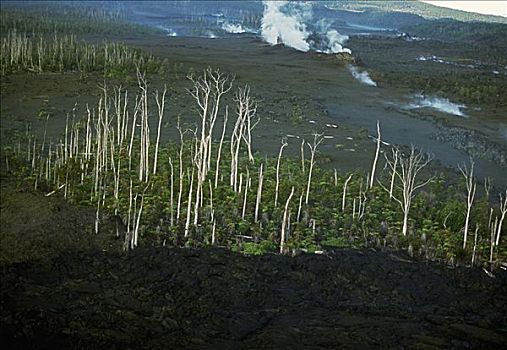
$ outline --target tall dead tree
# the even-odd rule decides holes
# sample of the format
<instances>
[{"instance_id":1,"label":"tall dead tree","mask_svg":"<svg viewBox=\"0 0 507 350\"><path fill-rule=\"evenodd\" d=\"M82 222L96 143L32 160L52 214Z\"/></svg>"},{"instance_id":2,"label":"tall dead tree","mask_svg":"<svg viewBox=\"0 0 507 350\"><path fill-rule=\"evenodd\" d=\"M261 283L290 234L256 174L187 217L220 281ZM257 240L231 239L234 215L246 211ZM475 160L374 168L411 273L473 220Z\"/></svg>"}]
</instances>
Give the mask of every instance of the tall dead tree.
<instances>
[{"instance_id":1,"label":"tall dead tree","mask_svg":"<svg viewBox=\"0 0 507 350\"><path fill-rule=\"evenodd\" d=\"M170 156L168 161L170 168L170 180L169 178L170 184L169 182L170 190L170 197L169 201L170 207L170 227L174 226L174 168L173 164L172 159Z\"/></svg>"},{"instance_id":2,"label":"tall dead tree","mask_svg":"<svg viewBox=\"0 0 507 350\"><path fill-rule=\"evenodd\" d=\"M183 165L183 152L185 144L184 143L184 133L181 128L179 119L178 117L177 127L180 137L179 161L179 183L178 194L177 205L176 222L179 223L180 221L181 210L181 206L183 191L183 182L184 178Z\"/></svg>"},{"instance_id":3,"label":"tall dead tree","mask_svg":"<svg viewBox=\"0 0 507 350\"><path fill-rule=\"evenodd\" d=\"M344 212L345 208L346 200L347 188L348 184L351 179L353 175L354 174L350 174L347 178L345 182L344 183L343 187L342 200L342 212Z\"/></svg>"},{"instance_id":4,"label":"tall dead tree","mask_svg":"<svg viewBox=\"0 0 507 350\"><path fill-rule=\"evenodd\" d=\"M167 86L164 85L164 90L161 97L160 97L158 89L155 93L155 98L158 109L158 125L157 138L156 142L155 147L154 159L153 174L156 174L157 168L158 152L159 148L161 128L165 105L166 100Z\"/></svg>"},{"instance_id":5,"label":"tall dead tree","mask_svg":"<svg viewBox=\"0 0 507 350\"><path fill-rule=\"evenodd\" d=\"M231 137L230 148L231 146L231 176L230 178L231 186L236 193L239 190L237 185L238 179L239 156L241 148L241 144L245 144L248 154L249 160L253 161L251 133L252 129L257 125L260 119L256 117L256 111L257 107L255 102L250 95L250 88L246 85L245 88L239 88L235 96L235 101L237 105L237 117Z\"/></svg>"},{"instance_id":6,"label":"tall dead tree","mask_svg":"<svg viewBox=\"0 0 507 350\"><path fill-rule=\"evenodd\" d=\"M467 190L467 205L465 221L463 237L463 249L465 249L467 244L469 224L470 218L470 214L474 199L476 191L476 183L474 177L474 162L471 158L470 163L470 169L465 165L459 167L459 169L465 179L465 182Z\"/></svg>"},{"instance_id":7,"label":"tall dead tree","mask_svg":"<svg viewBox=\"0 0 507 350\"><path fill-rule=\"evenodd\" d=\"M261 200L262 195L263 179L264 178L263 171L263 164L261 163L259 171L258 184L258 189L257 194L255 211L254 216L254 221L256 222L258 221L258 217Z\"/></svg>"},{"instance_id":8,"label":"tall dead tree","mask_svg":"<svg viewBox=\"0 0 507 350\"><path fill-rule=\"evenodd\" d=\"M495 245L498 246L499 244L500 238L503 222L507 213L507 189L505 192L505 197L503 197L501 193L500 196L500 210L501 214L496 234Z\"/></svg>"},{"instance_id":9,"label":"tall dead tree","mask_svg":"<svg viewBox=\"0 0 507 350\"><path fill-rule=\"evenodd\" d=\"M305 174L305 161L304 152L305 140L303 139L301 143L300 151L301 153L301 169L303 174Z\"/></svg>"},{"instance_id":10,"label":"tall dead tree","mask_svg":"<svg viewBox=\"0 0 507 350\"><path fill-rule=\"evenodd\" d=\"M392 147L392 168L393 168L397 169L398 163L398 161L400 157L400 152L398 148L394 147L393 149ZM392 199L393 195L394 186L396 174L396 172L392 171L391 172L391 176L389 192L389 198ZM386 159L387 161L387 157L385 154Z\"/></svg>"},{"instance_id":11,"label":"tall dead tree","mask_svg":"<svg viewBox=\"0 0 507 350\"><path fill-rule=\"evenodd\" d=\"M377 122L377 145L374 159L372 167L371 175L369 184L369 188L371 188L373 185L375 177L376 166L378 158L379 152L380 152L381 140L380 127L378 119Z\"/></svg>"},{"instance_id":12,"label":"tall dead tree","mask_svg":"<svg viewBox=\"0 0 507 350\"><path fill-rule=\"evenodd\" d=\"M401 156L395 166L395 159L386 157L388 167L391 173L395 175L399 183L394 184L395 187L401 191L401 196L396 196L392 194L393 198L401 207L403 214L403 225L402 232L405 237L407 235L408 227L408 219L409 213L413 199L417 190L429 183L433 179L431 177L425 181L418 181L418 176L421 170L427 166L432 159L430 155L425 155L421 152L416 150L412 144L410 152L407 156ZM388 189L379 182L379 183L387 192L391 192Z\"/></svg>"},{"instance_id":13,"label":"tall dead tree","mask_svg":"<svg viewBox=\"0 0 507 350\"><path fill-rule=\"evenodd\" d=\"M280 249L280 254L283 254L285 249L286 232L288 216L289 206L290 201L294 194L294 186L293 186L285 204L284 212L282 222L281 232Z\"/></svg>"},{"instance_id":14,"label":"tall dead tree","mask_svg":"<svg viewBox=\"0 0 507 350\"><path fill-rule=\"evenodd\" d=\"M308 143L307 144L310 150L311 155L310 160L309 170L306 193L305 202L307 206L309 201L309 196L311 184L312 174L313 168L315 164L315 156L317 149L317 148L324 140L324 138L322 134L314 133L314 139L312 144Z\"/></svg>"},{"instance_id":15,"label":"tall dead tree","mask_svg":"<svg viewBox=\"0 0 507 350\"><path fill-rule=\"evenodd\" d=\"M191 175L189 181L189 188L187 206L187 214L185 223L185 227L184 236L185 238L189 236L190 220L191 215L192 199L194 176L195 169L193 166L192 169Z\"/></svg>"},{"instance_id":16,"label":"tall dead tree","mask_svg":"<svg viewBox=\"0 0 507 350\"><path fill-rule=\"evenodd\" d=\"M140 181L148 182L149 174L149 158L150 138L150 134L148 108L148 84L146 80L145 74L140 72L138 68L137 72L139 91L139 104L141 120L140 145L139 177Z\"/></svg>"},{"instance_id":17,"label":"tall dead tree","mask_svg":"<svg viewBox=\"0 0 507 350\"><path fill-rule=\"evenodd\" d=\"M215 177L214 188L217 188L218 184L220 166L221 154L227 125L228 117L228 109L226 105L225 115L224 118L222 134L221 137L217 154L217 158L215 172Z\"/></svg>"},{"instance_id":18,"label":"tall dead tree","mask_svg":"<svg viewBox=\"0 0 507 350\"><path fill-rule=\"evenodd\" d=\"M196 130L196 134L200 134L194 161L197 169L196 184L195 211L195 221L197 218L198 209L202 206L203 188L211 164L213 132L215 124L220 112L223 97L232 87L233 79L217 70L213 71L211 68L207 68L200 77L189 76L188 78L192 81L193 85L192 89L187 90L197 103L200 120L200 128Z\"/></svg>"},{"instance_id":19,"label":"tall dead tree","mask_svg":"<svg viewBox=\"0 0 507 350\"><path fill-rule=\"evenodd\" d=\"M277 207L279 187L279 181L280 163L281 159L283 150L288 144L286 140L287 139L282 138L282 142L279 153L277 161L276 174L276 182L275 193L274 206Z\"/></svg>"}]
</instances>

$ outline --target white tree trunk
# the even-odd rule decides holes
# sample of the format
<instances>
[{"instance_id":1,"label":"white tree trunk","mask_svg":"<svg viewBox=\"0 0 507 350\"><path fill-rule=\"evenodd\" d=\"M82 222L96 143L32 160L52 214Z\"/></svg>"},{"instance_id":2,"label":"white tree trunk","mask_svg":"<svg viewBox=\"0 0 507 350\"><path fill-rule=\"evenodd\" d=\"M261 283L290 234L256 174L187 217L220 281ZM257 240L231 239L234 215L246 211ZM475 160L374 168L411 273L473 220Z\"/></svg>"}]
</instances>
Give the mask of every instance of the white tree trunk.
<instances>
[{"instance_id":1,"label":"white tree trunk","mask_svg":"<svg viewBox=\"0 0 507 350\"><path fill-rule=\"evenodd\" d=\"M501 214L496 235L495 244L497 246L499 245L503 222L507 213L507 189L505 192L505 198L502 198L502 195L500 195L500 208Z\"/></svg>"},{"instance_id":2,"label":"white tree trunk","mask_svg":"<svg viewBox=\"0 0 507 350\"><path fill-rule=\"evenodd\" d=\"M276 182L275 193L274 206L277 207L278 196L279 186L279 179L280 163L282 155L283 149L289 144L284 140L282 138L282 144L280 148L279 155L277 160L276 175Z\"/></svg>"},{"instance_id":3,"label":"white tree trunk","mask_svg":"<svg viewBox=\"0 0 507 350\"><path fill-rule=\"evenodd\" d=\"M282 223L281 233L280 248L280 254L284 254L284 250L286 235L287 220L288 214L288 209L290 201L294 193L294 186L293 186L290 194L287 200L285 205Z\"/></svg>"},{"instance_id":4,"label":"white tree trunk","mask_svg":"<svg viewBox=\"0 0 507 350\"><path fill-rule=\"evenodd\" d=\"M346 180L343 187L342 200L342 212L344 212L346 203L346 199L347 189L348 184L351 179L353 175L354 174L350 174Z\"/></svg>"},{"instance_id":5,"label":"white tree trunk","mask_svg":"<svg viewBox=\"0 0 507 350\"><path fill-rule=\"evenodd\" d=\"M157 90L155 96L158 109L158 114L159 118L158 122L157 137L156 141L154 159L153 174L156 174L157 168L158 153L159 147L161 129L162 121L164 114L164 109L166 100L165 95L166 97L167 88L168 87L164 86L164 92L163 90L161 101L159 98L159 93Z\"/></svg>"},{"instance_id":6,"label":"white tree trunk","mask_svg":"<svg viewBox=\"0 0 507 350\"><path fill-rule=\"evenodd\" d=\"M263 164L260 165L259 175L259 179L256 203L254 218L254 222L258 222L258 217L261 200L262 193L263 179Z\"/></svg>"},{"instance_id":7,"label":"white tree trunk","mask_svg":"<svg viewBox=\"0 0 507 350\"><path fill-rule=\"evenodd\" d=\"M470 170L465 166L459 168L464 177L466 182L467 192L467 206L465 222L464 230L463 243L463 249L466 249L467 242L470 217L471 210L473 203L475 195L476 189L476 183L474 180L474 164L473 160L470 160L471 165Z\"/></svg>"},{"instance_id":8,"label":"white tree trunk","mask_svg":"<svg viewBox=\"0 0 507 350\"><path fill-rule=\"evenodd\" d=\"M184 238L188 237L189 233L190 219L191 215L192 197L194 178L194 170L195 170L192 166L192 171L188 196L187 209L187 213L185 225Z\"/></svg>"},{"instance_id":9,"label":"white tree trunk","mask_svg":"<svg viewBox=\"0 0 507 350\"><path fill-rule=\"evenodd\" d=\"M375 177L376 166L378 158L379 152L380 152L381 140L380 127L378 119L377 122L377 146L375 155L372 167L371 176L369 186L370 189L373 185Z\"/></svg>"}]
</instances>

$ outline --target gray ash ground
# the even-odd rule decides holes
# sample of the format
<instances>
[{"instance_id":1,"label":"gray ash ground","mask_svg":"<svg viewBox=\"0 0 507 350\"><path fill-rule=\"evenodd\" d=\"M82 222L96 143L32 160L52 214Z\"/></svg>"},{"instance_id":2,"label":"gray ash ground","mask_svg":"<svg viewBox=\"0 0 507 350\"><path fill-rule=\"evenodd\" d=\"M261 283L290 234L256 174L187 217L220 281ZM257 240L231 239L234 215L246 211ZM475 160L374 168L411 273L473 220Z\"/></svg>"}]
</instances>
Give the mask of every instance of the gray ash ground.
<instances>
[{"instance_id":1,"label":"gray ash ground","mask_svg":"<svg viewBox=\"0 0 507 350\"><path fill-rule=\"evenodd\" d=\"M194 349L261 349L411 348L422 349L445 348L500 348L507 343L507 274L498 271L496 278L489 278L481 269L453 268L411 259L399 252L383 251L332 250L326 255L305 254L294 257L271 255L248 257L219 248L198 250L144 246L126 255L95 249L63 253L34 261L5 265L1 273L1 343L20 349L72 348L81 349L159 349L177 348Z\"/></svg>"}]
</instances>

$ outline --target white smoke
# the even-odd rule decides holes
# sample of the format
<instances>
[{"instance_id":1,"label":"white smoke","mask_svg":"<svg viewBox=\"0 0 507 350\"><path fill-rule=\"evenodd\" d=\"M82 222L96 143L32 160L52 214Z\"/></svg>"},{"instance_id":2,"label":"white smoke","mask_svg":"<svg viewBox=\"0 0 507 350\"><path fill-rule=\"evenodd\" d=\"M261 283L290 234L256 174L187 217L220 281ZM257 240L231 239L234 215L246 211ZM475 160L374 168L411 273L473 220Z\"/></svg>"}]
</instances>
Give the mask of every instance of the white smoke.
<instances>
[{"instance_id":1,"label":"white smoke","mask_svg":"<svg viewBox=\"0 0 507 350\"><path fill-rule=\"evenodd\" d=\"M413 97L414 101L408 105L408 108L430 108L446 113L454 115L464 117L468 117L460 110L467 107L462 104L458 104L450 102L448 98L432 97L427 97L421 94L418 94Z\"/></svg>"},{"instance_id":2,"label":"white smoke","mask_svg":"<svg viewBox=\"0 0 507 350\"><path fill-rule=\"evenodd\" d=\"M246 31L241 24L236 24L228 23L224 22L222 25L222 29L229 33L239 34L240 33L245 33Z\"/></svg>"},{"instance_id":3,"label":"white smoke","mask_svg":"<svg viewBox=\"0 0 507 350\"><path fill-rule=\"evenodd\" d=\"M347 48L344 48L343 45L349 38L347 35L342 35L335 30L329 30L326 34L326 36L328 40L328 45L329 45L328 49L323 52L330 54L331 53L338 53L345 52L351 54L351 50Z\"/></svg>"},{"instance_id":4,"label":"white smoke","mask_svg":"<svg viewBox=\"0 0 507 350\"><path fill-rule=\"evenodd\" d=\"M372 80L367 71L364 71L360 72L357 67L356 67L352 65L348 65L348 68L354 78L364 84L370 86L377 86L376 82Z\"/></svg>"},{"instance_id":5,"label":"white smoke","mask_svg":"<svg viewBox=\"0 0 507 350\"><path fill-rule=\"evenodd\" d=\"M225 22L222 25L222 29L227 32L232 34L251 33L255 33L256 31L250 28L246 27L245 28L242 24L238 24Z\"/></svg>"},{"instance_id":6,"label":"white smoke","mask_svg":"<svg viewBox=\"0 0 507 350\"><path fill-rule=\"evenodd\" d=\"M297 9L288 14L283 11L287 11L286 6L291 4L287 1L264 1L264 12L261 29L261 32L263 39L272 45L277 45L280 41L286 45L292 47L300 51L307 52L310 48L310 46L306 40L309 34L306 30L306 26L303 22L302 16L302 12Z\"/></svg>"},{"instance_id":7,"label":"white smoke","mask_svg":"<svg viewBox=\"0 0 507 350\"><path fill-rule=\"evenodd\" d=\"M261 34L264 40L272 45L281 43L300 51L306 52L312 50L329 54L342 52L351 53L350 49L344 48L343 45L349 36L342 35L333 29L329 30L329 25L323 25L323 21L314 22L312 19L312 8L313 4L310 2L303 3L299 2L281 1L264 1L264 11L261 28Z\"/></svg>"}]
</instances>

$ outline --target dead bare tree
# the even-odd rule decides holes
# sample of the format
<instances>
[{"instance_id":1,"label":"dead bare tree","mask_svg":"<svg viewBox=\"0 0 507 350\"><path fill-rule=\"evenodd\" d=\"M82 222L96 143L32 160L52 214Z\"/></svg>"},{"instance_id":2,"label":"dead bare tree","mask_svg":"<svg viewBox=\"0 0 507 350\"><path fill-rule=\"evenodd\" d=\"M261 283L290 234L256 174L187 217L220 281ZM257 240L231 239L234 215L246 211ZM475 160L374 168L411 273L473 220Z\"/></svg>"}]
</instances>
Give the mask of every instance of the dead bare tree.
<instances>
[{"instance_id":1,"label":"dead bare tree","mask_svg":"<svg viewBox=\"0 0 507 350\"><path fill-rule=\"evenodd\" d=\"M282 138L282 143L280 148L279 155L277 160L276 175L276 182L275 193L274 206L277 207L278 196L279 186L279 179L280 163L282 155L283 150L288 144L285 138Z\"/></svg>"},{"instance_id":2,"label":"dead bare tree","mask_svg":"<svg viewBox=\"0 0 507 350\"><path fill-rule=\"evenodd\" d=\"M498 228L498 218L496 215L494 222L491 226L490 233L490 256L489 261L491 265L493 262L493 257L494 249L496 241L496 235Z\"/></svg>"},{"instance_id":3,"label":"dead bare tree","mask_svg":"<svg viewBox=\"0 0 507 350\"><path fill-rule=\"evenodd\" d=\"M129 164L129 172L131 169L131 164L132 156L133 144L135 136L137 123L137 117L139 113L140 109L140 100L139 96L136 96L136 100L133 115L133 119L131 132L130 139L128 154Z\"/></svg>"},{"instance_id":4,"label":"dead bare tree","mask_svg":"<svg viewBox=\"0 0 507 350\"><path fill-rule=\"evenodd\" d=\"M371 188L373 185L375 177L376 166L378 158L379 152L380 152L381 140L380 127L378 119L377 122L377 145L374 159L372 167L371 175L369 184L369 188Z\"/></svg>"},{"instance_id":5,"label":"dead bare tree","mask_svg":"<svg viewBox=\"0 0 507 350\"><path fill-rule=\"evenodd\" d=\"M344 183L343 187L342 200L342 212L344 212L345 208L346 200L347 188L348 184L351 179L353 175L354 174L350 174L347 178L345 182Z\"/></svg>"},{"instance_id":6,"label":"dead bare tree","mask_svg":"<svg viewBox=\"0 0 507 350\"><path fill-rule=\"evenodd\" d=\"M305 140L303 139L301 143L301 151L300 149L301 155L301 165L302 173L305 174L305 163L304 150Z\"/></svg>"},{"instance_id":7,"label":"dead bare tree","mask_svg":"<svg viewBox=\"0 0 507 350\"><path fill-rule=\"evenodd\" d=\"M231 146L231 175L230 180L232 189L236 192L239 190L237 184L238 180L239 155L242 142L245 144L248 152L248 156L250 161L254 160L251 148L251 131L256 126L259 121L259 117L254 121L257 107L250 95L250 88L246 85L245 88L239 88L235 96L235 100L237 104L237 118L231 137L230 148Z\"/></svg>"},{"instance_id":8,"label":"dead bare tree","mask_svg":"<svg viewBox=\"0 0 507 350\"><path fill-rule=\"evenodd\" d=\"M140 150L139 173L139 180L141 181L148 182L149 174L149 158L150 138L150 134L148 108L148 84L144 73L141 73L138 68L137 73L139 92L139 103L141 119L141 129Z\"/></svg>"},{"instance_id":9,"label":"dead bare tree","mask_svg":"<svg viewBox=\"0 0 507 350\"><path fill-rule=\"evenodd\" d=\"M183 165L183 161L184 139L184 133L181 128L179 119L178 117L177 127L180 137L179 161L179 184L177 204L176 221L178 224L180 220L181 209L181 205L183 190L183 182L184 178Z\"/></svg>"},{"instance_id":10,"label":"dead bare tree","mask_svg":"<svg viewBox=\"0 0 507 350\"><path fill-rule=\"evenodd\" d=\"M160 140L160 137L162 121L164 115L164 111L166 99L167 87L168 86L164 85L164 90L162 94L162 97L160 98L158 89L155 93L155 98L158 109L158 125L157 138L155 146L154 163L153 170L153 174L156 174L157 168L158 153Z\"/></svg>"},{"instance_id":11,"label":"dead bare tree","mask_svg":"<svg viewBox=\"0 0 507 350\"><path fill-rule=\"evenodd\" d=\"M185 223L185 227L184 236L185 238L189 236L190 219L191 215L192 197L193 190L194 176L195 169L196 168L192 167L191 176L189 175L190 179L189 180L189 188L187 206L187 214Z\"/></svg>"},{"instance_id":12,"label":"dead bare tree","mask_svg":"<svg viewBox=\"0 0 507 350\"><path fill-rule=\"evenodd\" d=\"M261 200L262 195L263 179L264 178L263 173L263 164L261 163L259 171L258 186L257 196L256 203L254 218L254 222L258 222L258 217Z\"/></svg>"},{"instance_id":13,"label":"dead bare tree","mask_svg":"<svg viewBox=\"0 0 507 350\"><path fill-rule=\"evenodd\" d=\"M310 149L311 154L310 161L309 172L306 191L305 204L308 205L310 189L311 185L312 174L313 168L315 164L315 156L317 148L324 140L324 138L322 134L314 133L313 135L314 137L313 144L307 143L307 144Z\"/></svg>"},{"instance_id":14,"label":"dead bare tree","mask_svg":"<svg viewBox=\"0 0 507 350\"><path fill-rule=\"evenodd\" d=\"M505 192L505 197L503 197L501 193L500 196L500 210L501 214L500 219L498 225L495 242L495 245L498 246L500 241L500 237L502 228L503 222L507 213L507 189Z\"/></svg>"},{"instance_id":15,"label":"dead bare tree","mask_svg":"<svg viewBox=\"0 0 507 350\"><path fill-rule=\"evenodd\" d=\"M360 187L358 197L358 210L357 214L359 221L364 215L365 209L366 207L367 197L366 193L367 189L363 189L363 181L361 177ZM367 183L365 187L369 186L368 185ZM365 178L368 179L368 178L369 177Z\"/></svg>"},{"instance_id":16,"label":"dead bare tree","mask_svg":"<svg viewBox=\"0 0 507 350\"><path fill-rule=\"evenodd\" d=\"M394 146L391 150L392 154L392 168L397 169L398 163L400 156L400 152L398 148ZM396 172L392 171L391 172L391 176L389 192L389 198L392 199L393 197L394 185L396 177ZM387 162L387 158L388 159L386 154L384 154L384 156Z\"/></svg>"},{"instance_id":17,"label":"dead bare tree","mask_svg":"<svg viewBox=\"0 0 507 350\"><path fill-rule=\"evenodd\" d=\"M125 236L124 240L123 249L125 251L129 250L131 244L132 236L132 228L134 227L132 217L132 200L133 202L132 185L133 187L132 179L130 179L129 194L129 206L127 220L127 224Z\"/></svg>"},{"instance_id":18,"label":"dead bare tree","mask_svg":"<svg viewBox=\"0 0 507 350\"><path fill-rule=\"evenodd\" d=\"M294 194L294 185L288 197L285 205L282 223L281 233L280 248L280 254L283 254L285 249L286 231L287 225L287 221L289 208L289 204L291 199Z\"/></svg>"},{"instance_id":19,"label":"dead bare tree","mask_svg":"<svg viewBox=\"0 0 507 350\"><path fill-rule=\"evenodd\" d=\"M474 199L476 191L476 183L474 179L474 161L470 158L470 169L465 165L459 167L459 169L465 179L465 182L467 190L467 205L465 221L463 237L463 249L465 249L467 244L469 224L470 218L470 214Z\"/></svg>"},{"instance_id":20,"label":"dead bare tree","mask_svg":"<svg viewBox=\"0 0 507 350\"><path fill-rule=\"evenodd\" d=\"M139 231L140 222L143 209L144 199L147 188L148 190L149 184L147 184L143 191L141 195L141 201L139 209L137 213L137 217L135 214L134 216L135 222L135 226L134 231L132 237L132 241L131 246L132 248L137 247L138 243ZM135 198L137 199L138 194L136 194ZM134 201L137 202L137 200Z\"/></svg>"},{"instance_id":21,"label":"dead bare tree","mask_svg":"<svg viewBox=\"0 0 507 350\"><path fill-rule=\"evenodd\" d=\"M224 139L227 125L228 117L228 109L226 105L225 115L224 118L222 134L221 137L217 154L216 168L215 171L215 178L214 187L217 188L218 184L220 166L221 154Z\"/></svg>"},{"instance_id":22,"label":"dead bare tree","mask_svg":"<svg viewBox=\"0 0 507 350\"><path fill-rule=\"evenodd\" d=\"M425 181L419 182L417 178L421 170L427 166L432 159L429 155L425 156L422 152L416 150L412 144L410 152L407 156L400 156L398 161L396 162L394 158L386 157L388 167L390 172L399 180L399 184L395 185L401 192L401 196L396 196L392 193L392 197L400 206L403 213L403 225L402 232L405 237L408 230L408 217L412 202L416 191L430 182L434 178L431 177ZM390 191L380 181L379 183L382 188L389 193ZM395 150L392 154L398 154Z\"/></svg>"},{"instance_id":23,"label":"dead bare tree","mask_svg":"<svg viewBox=\"0 0 507 350\"><path fill-rule=\"evenodd\" d=\"M219 114L223 96L232 88L233 79L217 70L213 71L209 66L200 77L189 76L187 78L193 82L193 88L187 90L197 103L199 116L201 120L200 127L195 131L196 137L196 148L195 155L193 160L197 171L195 191L194 220L194 225L197 225L198 218L203 199L203 188L211 163L213 132L217 118ZM200 134L200 139L197 138L197 134Z\"/></svg>"},{"instance_id":24,"label":"dead bare tree","mask_svg":"<svg viewBox=\"0 0 507 350\"><path fill-rule=\"evenodd\" d=\"M172 159L173 158L169 157L170 175L170 185L169 183L170 189L170 198L169 202L170 206L170 227L174 226L174 168L173 164Z\"/></svg>"},{"instance_id":25,"label":"dead bare tree","mask_svg":"<svg viewBox=\"0 0 507 350\"><path fill-rule=\"evenodd\" d=\"M301 214L302 206L302 202L304 194L302 192L299 199L298 211L297 212L296 222L298 222L299 224Z\"/></svg>"},{"instance_id":26,"label":"dead bare tree","mask_svg":"<svg viewBox=\"0 0 507 350\"><path fill-rule=\"evenodd\" d=\"M211 149L214 126L220 112L223 96L230 91L234 79L222 73L218 70L213 71L209 66L198 79L191 75L187 77L193 82L193 89L187 90L197 103L201 124L200 129L195 132L200 133L200 137L197 155L198 155L197 162L199 162L199 172L197 175L197 197L199 197L207 174L211 163L212 148Z\"/></svg>"},{"instance_id":27,"label":"dead bare tree","mask_svg":"<svg viewBox=\"0 0 507 350\"><path fill-rule=\"evenodd\" d=\"M478 238L479 224L476 223L476 225L474 237L474 244L472 254L472 256L471 264L473 267L476 259L476 251Z\"/></svg>"}]
</instances>

